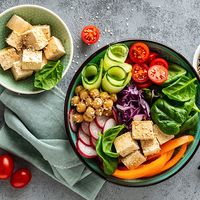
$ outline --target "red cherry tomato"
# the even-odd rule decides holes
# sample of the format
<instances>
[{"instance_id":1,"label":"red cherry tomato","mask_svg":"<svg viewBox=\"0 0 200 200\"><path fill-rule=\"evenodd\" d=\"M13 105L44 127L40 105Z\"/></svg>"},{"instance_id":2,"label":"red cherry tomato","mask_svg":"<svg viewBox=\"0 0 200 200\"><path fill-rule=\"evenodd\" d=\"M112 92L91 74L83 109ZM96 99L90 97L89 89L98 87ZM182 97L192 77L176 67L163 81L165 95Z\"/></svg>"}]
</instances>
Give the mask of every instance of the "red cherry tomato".
<instances>
[{"instance_id":1,"label":"red cherry tomato","mask_svg":"<svg viewBox=\"0 0 200 200\"><path fill-rule=\"evenodd\" d=\"M159 56L159 54L155 52L150 52L149 57L147 61L147 63L152 63L150 62Z\"/></svg>"},{"instance_id":2,"label":"red cherry tomato","mask_svg":"<svg viewBox=\"0 0 200 200\"><path fill-rule=\"evenodd\" d=\"M6 154L2 155L0 157L0 179L4 180L9 178L12 174L14 169L14 163L13 159L10 155Z\"/></svg>"},{"instance_id":3,"label":"red cherry tomato","mask_svg":"<svg viewBox=\"0 0 200 200\"><path fill-rule=\"evenodd\" d=\"M81 36L82 40L87 44L92 44L96 43L99 39L100 35L100 31L99 30L96 26L90 25L85 27L84 27L82 31Z\"/></svg>"},{"instance_id":4,"label":"red cherry tomato","mask_svg":"<svg viewBox=\"0 0 200 200\"><path fill-rule=\"evenodd\" d=\"M146 64L142 63L140 64L134 64L132 70L132 78L135 82L139 83L143 83L147 81L149 79L148 74L148 66Z\"/></svg>"},{"instance_id":5,"label":"red cherry tomato","mask_svg":"<svg viewBox=\"0 0 200 200\"><path fill-rule=\"evenodd\" d=\"M150 52L148 47L145 43L139 42L138 42L134 44L130 47L129 54L129 55L132 61L136 63L142 63L146 61L147 61L147 60L149 56L149 52Z\"/></svg>"},{"instance_id":6,"label":"red cherry tomato","mask_svg":"<svg viewBox=\"0 0 200 200\"><path fill-rule=\"evenodd\" d=\"M11 176L10 183L14 188L22 188L26 186L30 181L32 177L31 173L28 169L24 168L18 170Z\"/></svg>"},{"instance_id":7,"label":"red cherry tomato","mask_svg":"<svg viewBox=\"0 0 200 200\"><path fill-rule=\"evenodd\" d=\"M137 83L136 85L138 89L145 88L151 87L150 86L154 83L150 80L145 81L147 82L141 83Z\"/></svg>"},{"instance_id":8,"label":"red cherry tomato","mask_svg":"<svg viewBox=\"0 0 200 200\"><path fill-rule=\"evenodd\" d=\"M165 59L161 58L157 58L151 61L153 62L150 63L150 67L154 65L160 65L166 68L167 70L168 68L168 63Z\"/></svg>"},{"instance_id":9,"label":"red cherry tomato","mask_svg":"<svg viewBox=\"0 0 200 200\"><path fill-rule=\"evenodd\" d=\"M149 68L148 73L149 79L153 82L158 85L160 85L166 81L168 77L168 71L164 66L160 65L153 65L153 66Z\"/></svg>"}]
</instances>

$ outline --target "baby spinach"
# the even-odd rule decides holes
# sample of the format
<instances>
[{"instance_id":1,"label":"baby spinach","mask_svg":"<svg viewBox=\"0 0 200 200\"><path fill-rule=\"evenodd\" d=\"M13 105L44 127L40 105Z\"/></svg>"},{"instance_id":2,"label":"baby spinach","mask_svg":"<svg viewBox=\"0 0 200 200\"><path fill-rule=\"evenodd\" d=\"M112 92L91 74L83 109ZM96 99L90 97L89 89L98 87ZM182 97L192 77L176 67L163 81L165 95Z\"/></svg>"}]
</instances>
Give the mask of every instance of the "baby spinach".
<instances>
[{"instance_id":1,"label":"baby spinach","mask_svg":"<svg viewBox=\"0 0 200 200\"><path fill-rule=\"evenodd\" d=\"M58 62L53 61L49 61L43 68L43 69L37 72L36 71L34 83L34 87L46 90L50 90L51 89L61 80L62 76L63 69L63 65L62 65L60 60L56 61Z\"/></svg>"},{"instance_id":2,"label":"baby spinach","mask_svg":"<svg viewBox=\"0 0 200 200\"><path fill-rule=\"evenodd\" d=\"M194 83L196 80L196 78L191 79L187 78L189 77L183 76L182 77L167 87L163 88L162 91L168 98L176 101L185 102L189 100L196 95L196 87Z\"/></svg>"}]
</instances>

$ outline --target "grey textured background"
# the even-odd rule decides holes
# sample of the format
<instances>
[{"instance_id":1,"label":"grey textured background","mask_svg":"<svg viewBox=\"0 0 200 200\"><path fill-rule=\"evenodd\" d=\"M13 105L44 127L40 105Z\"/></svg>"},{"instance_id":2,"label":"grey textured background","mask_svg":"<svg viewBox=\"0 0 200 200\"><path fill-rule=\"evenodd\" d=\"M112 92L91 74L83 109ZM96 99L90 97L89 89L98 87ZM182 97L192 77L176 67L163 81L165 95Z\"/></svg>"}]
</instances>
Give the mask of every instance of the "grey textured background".
<instances>
[{"instance_id":1,"label":"grey textured background","mask_svg":"<svg viewBox=\"0 0 200 200\"><path fill-rule=\"evenodd\" d=\"M97 49L103 46L107 43L128 38L137 38L154 40L165 44L175 49L181 53L191 62L193 57L194 52L197 46L200 42L200 0L136 0L132 1L120 0L105 1L85 0L84 1L76 0L0 0L0 12L15 5L24 4L36 4L44 6L52 10L60 16L67 24L72 34L75 49L73 62L69 71L63 80L60 85L64 92L66 91L73 74L84 60ZM117 200L151 200L200 200L200 171L196 170L200 162L200 152L199 150L189 164L180 172L175 176L164 182L157 185L145 188L127 188L118 186L108 183L106 183L96 199L98 200L102 199ZM0 181L0 200L65 200L69 199L73 200L82 198L72 192L65 187L56 182L30 165L33 175L32 181L29 186L22 190L15 190L10 187L8 182L4 182ZM83 26L89 24L94 24L98 26L102 33L100 42L92 46L86 46L81 43L80 38L80 33ZM16 159L19 166L30 166L26 162Z\"/></svg>"}]
</instances>

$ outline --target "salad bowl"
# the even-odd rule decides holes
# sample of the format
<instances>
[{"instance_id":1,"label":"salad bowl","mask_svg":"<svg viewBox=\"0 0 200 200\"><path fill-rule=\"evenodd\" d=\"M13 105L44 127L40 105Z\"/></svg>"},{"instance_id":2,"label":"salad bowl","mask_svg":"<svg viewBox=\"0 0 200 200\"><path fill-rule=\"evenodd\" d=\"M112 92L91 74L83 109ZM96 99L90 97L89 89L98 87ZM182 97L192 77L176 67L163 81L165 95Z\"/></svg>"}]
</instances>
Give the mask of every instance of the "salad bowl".
<instances>
[{"instance_id":1,"label":"salad bowl","mask_svg":"<svg viewBox=\"0 0 200 200\"><path fill-rule=\"evenodd\" d=\"M140 187L147 186L159 183L171 177L177 173L186 166L186 165L191 159L194 155L198 148L200 143L200 122L198 122L197 130L194 134L195 138L193 142L189 144L186 152L183 158L174 166L168 170L162 173L152 177L147 178L131 179L122 179L114 177L115 176L108 175L103 171L99 165L98 159L92 159L84 158L77 149L76 142L77 144L77 134L73 132L73 131L70 125L69 113L70 113L71 104L70 102L74 94L76 86L81 84L82 79L81 77L81 73L84 67L89 63L98 63L104 56L107 49L112 45L117 43L112 43L100 49L93 54L83 63L75 74L70 84L66 95L65 104L65 111L64 115L66 131L72 146L77 155L80 159L91 171L96 173L99 176L106 180L119 185L135 187ZM175 63L181 66L189 72L193 78L196 77L197 81L196 80L197 90L196 104L199 108L200 104L200 85L199 78L196 72L192 67L190 63L179 53L172 49L162 44L153 41L145 40L126 40L118 42L118 43L122 43L130 47L133 43L138 42L142 42L148 45L151 51L158 53L163 58L170 62Z\"/></svg>"}]
</instances>

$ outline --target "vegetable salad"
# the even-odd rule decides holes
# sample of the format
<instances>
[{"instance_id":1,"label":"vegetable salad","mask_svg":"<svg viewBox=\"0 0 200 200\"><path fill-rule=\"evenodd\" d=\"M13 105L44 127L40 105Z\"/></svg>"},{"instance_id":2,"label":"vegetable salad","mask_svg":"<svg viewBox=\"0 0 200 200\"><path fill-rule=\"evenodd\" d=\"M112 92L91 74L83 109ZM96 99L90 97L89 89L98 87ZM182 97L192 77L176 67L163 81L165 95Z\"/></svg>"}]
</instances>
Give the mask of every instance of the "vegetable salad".
<instances>
[{"instance_id":1,"label":"vegetable salad","mask_svg":"<svg viewBox=\"0 0 200 200\"><path fill-rule=\"evenodd\" d=\"M163 58L156 52L152 52L146 44L142 42L136 42L129 47L122 43L111 45L106 51L105 55L99 60L99 64L93 63L88 63L83 69L81 74L82 78L82 83L76 87L74 95L71 100L71 109L69 115L71 130L77 134L77 151L84 157L90 159L97 159L100 167L105 174L114 176L121 179L132 179L152 177L161 173L169 169L179 162L186 152L188 144L193 141L198 122L198 117L199 109L195 103L196 95L196 78L191 78L190 73L180 66L175 63L171 63Z\"/></svg>"}]
</instances>

